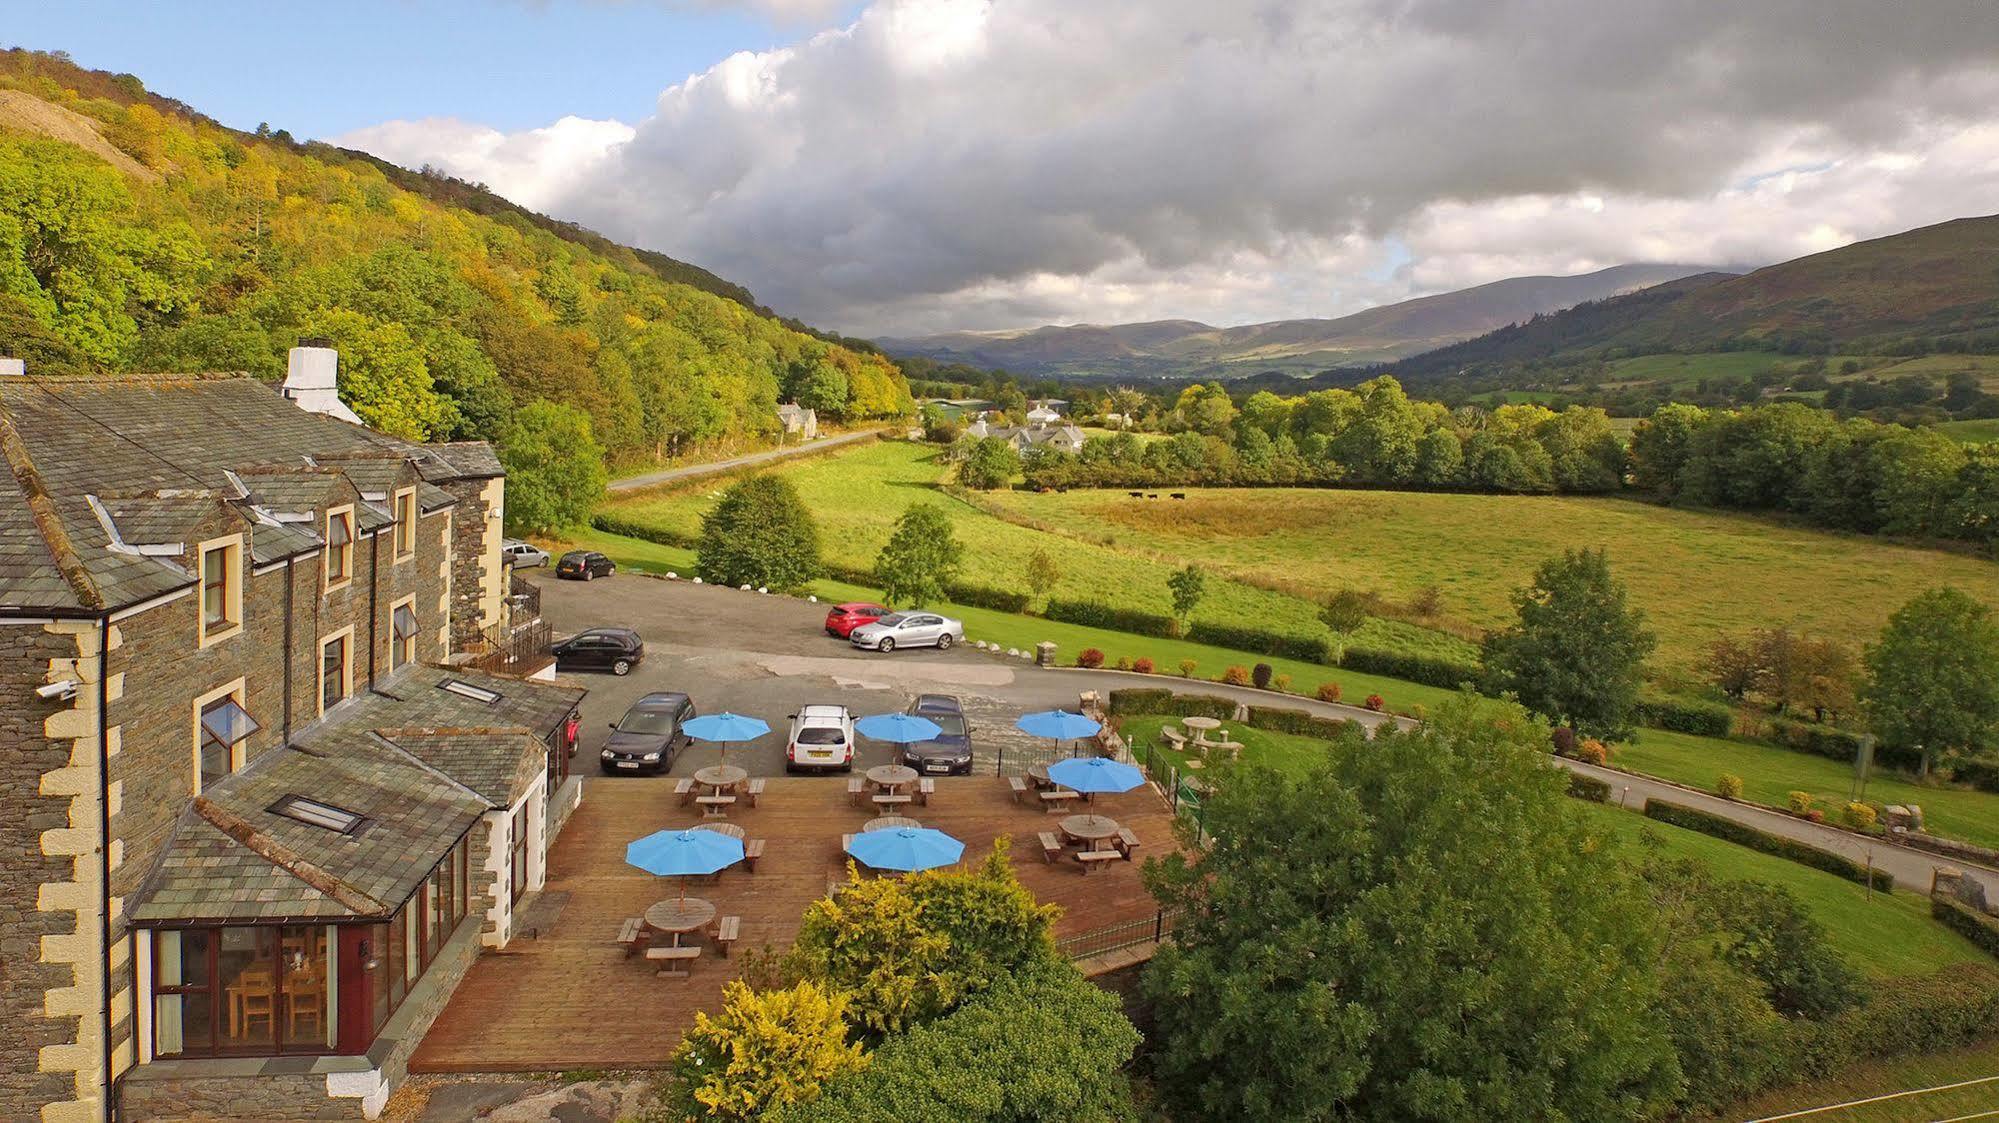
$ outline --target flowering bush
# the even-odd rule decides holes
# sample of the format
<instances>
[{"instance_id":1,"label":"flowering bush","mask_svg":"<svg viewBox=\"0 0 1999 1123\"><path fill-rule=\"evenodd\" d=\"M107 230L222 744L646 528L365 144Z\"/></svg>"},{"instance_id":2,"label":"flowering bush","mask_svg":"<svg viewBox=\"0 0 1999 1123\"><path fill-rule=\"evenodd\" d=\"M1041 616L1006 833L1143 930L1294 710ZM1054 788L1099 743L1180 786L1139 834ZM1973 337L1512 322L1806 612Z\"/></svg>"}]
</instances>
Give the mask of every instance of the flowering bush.
<instances>
[{"instance_id":1,"label":"flowering bush","mask_svg":"<svg viewBox=\"0 0 1999 1123\"><path fill-rule=\"evenodd\" d=\"M1132 668L1132 662L1129 657L1121 656L1116 660L1115 669L1122 671L1130 671Z\"/></svg>"},{"instance_id":2,"label":"flowering bush","mask_svg":"<svg viewBox=\"0 0 1999 1123\"><path fill-rule=\"evenodd\" d=\"M1136 672L1142 674L1154 674L1155 666L1153 660L1147 657L1140 657L1133 662L1132 669Z\"/></svg>"},{"instance_id":3,"label":"flowering bush","mask_svg":"<svg viewBox=\"0 0 1999 1123\"><path fill-rule=\"evenodd\" d=\"M1341 686L1336 682L1328 681L1319 685L1316 691L1316 696L1319 700L1327 702L1338 702L1341 697Z\"/></svg>"},{"instance_id":4,"label":"flowering bush","mask_svg":"<svg viewBox=\"0 0 1999 1123\"><path fill-rule=\"evenodd\" d=\"M1180 661L1178 665L1182 677L1191 678L1199 663L1195 659L1188 658Z\"/></svg>"},{"instance_id":5,"label":"flowering bush","mask_svg":"<svg viewBox=\"0 0 1999 1123\"><path fill-rule=\"evenodd\" d=\"M1364 704L1367 709L1371 711L1379 712L1383 710L1385 706L1385 702L1381 695L1377 694L1370 694L1365 700Z\"/></svg>"},{"instance_id":6,"label":"flowering bush","mask_svg":"<svg viewBox=\"0 0 1999 1123\"><path fill-rule=\"evenodd\" d=\"M1735 800L1741 797L1743 790L1743 780L1737 775L1730 773L1725 773L1717 778L1715 789L1717 794L1726 799Z\"/></svg>"},{"instance_id":7,"label":"flowering bush","mask_svg":"<svg viewBox=\"0 0 1999 1123\"><path fill-rule=\"evenodd\" d=\"M1811 808L1804 813L1804 817L1809 821L1815 823L1823 823L1826 818L1825 812L1817 808Z\"/></svg>"},{"instance_id":8,"label":"flowering bush","mask_svg":"<svg viewBox=\"0 0 1999 1123\"><path fill-rule=\"evenodd\" d=\"M1248 668L1237 665L1227 668L1219 681L1229 685L1246 686L1251 685L1251 673Z\"/></svg>"},{"instance_id":9,"label":"flowering bush","mask_svg":"<svg viewBox=\"0 0 1999 1123\"><path fill-rule=\"evenodd\" d=\"M1814 798L1811 793L1800 790L1793 790L1788 793L1787 804L1789 810L1793 815L1806 816L1813 808Z\"/></svg>"},{"instance_id":10,"label":"flowering bush","mask_svg":"<svg viewBox=\"0 0 1999 1123\"><path fill-rule=\"evenodd\" d=\"M1610 756L1610 750L1604 742L1590 737L1577 744L1574 751L1577 759L1586 763L1601 766L1608 763Z\"/></svg>"},{"instance_id":11,"label":"flowering bush","mask_svg":"<svg viewBox=\"0 0 1999 1123\"><path fill-rule=\"evenodd\" d=\"M1291 675L1284 673L1274 675L1270 685L1274 689L1281 692L1288 692L1292 679Z\"/></svg>"},{"instance_id":12,"label":"flowering bush","mask_svg":"<svg viewBox=\"0 0 1999 1123\"><path fill-rule=\"evenodd\" d=\"M1873 807L1861 802L1848 802L1841 811L1841 819L1845 826L1860 830L1872 829L1877 820L1877 814Z\"/></svg>"},{"instance_id":13,"label":"flowering bush","mask_svg":"<svg viewBox=\"0 0 1999 1123\"><path fill-rule=\"evenodd\" d=\"M1077 655L1076 666L1087 668L1096 668L1101 666L1105 660L1105 654L1101 650L1093 648L1086 648Z\"/></svg>"}]
</instances>

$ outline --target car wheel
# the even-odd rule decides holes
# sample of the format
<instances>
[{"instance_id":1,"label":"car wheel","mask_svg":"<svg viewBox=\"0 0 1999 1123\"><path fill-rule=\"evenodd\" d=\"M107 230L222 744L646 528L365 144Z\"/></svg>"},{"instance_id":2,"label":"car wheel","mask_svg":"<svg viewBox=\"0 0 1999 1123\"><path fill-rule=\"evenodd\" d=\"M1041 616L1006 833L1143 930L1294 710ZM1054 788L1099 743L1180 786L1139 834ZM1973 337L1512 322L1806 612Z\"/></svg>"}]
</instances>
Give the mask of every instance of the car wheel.
<instances>
[{"instance_id":1,"label":"car wheel","mask_svg":"<svg viewBox=\"0 0 1999 1123\"><path fill-rule=\"evenodd\" d=\"M581 572L580 579L587 582L594 578L594 571L586 567Z\"/></svg>"},{"instance_id":2,"label":"car wheel","mask_svg":"<svg viewBox=\"0 0 1999 1123\"><path fill-rule=\"evenodd\" d=\"M630 672L632 665L630 660L621 658L613 662L610 669L614 675L623 677Z\"/></svg>"},{"instance_id":3,"label":"car wheel","mask_svg":"<svg viewBox=\"0 0 1999 1123\"><path fill-rule=\"evenodd\" d=\"M940 650L948 650L952 645L954 641L952 636L947 633L939 636L936 646Z\"/></svg>"},{"instance_id":4,"label":"car wheel","mask_svg":"<svg viewBox=\"0 0 1999 1123\"><path fill-rule=\"evenodd\" d=\"M885 637L878 642L878 650L885 653L894 651L895 646L895 642L893 638Z\"/></svg>"}]
</instances>

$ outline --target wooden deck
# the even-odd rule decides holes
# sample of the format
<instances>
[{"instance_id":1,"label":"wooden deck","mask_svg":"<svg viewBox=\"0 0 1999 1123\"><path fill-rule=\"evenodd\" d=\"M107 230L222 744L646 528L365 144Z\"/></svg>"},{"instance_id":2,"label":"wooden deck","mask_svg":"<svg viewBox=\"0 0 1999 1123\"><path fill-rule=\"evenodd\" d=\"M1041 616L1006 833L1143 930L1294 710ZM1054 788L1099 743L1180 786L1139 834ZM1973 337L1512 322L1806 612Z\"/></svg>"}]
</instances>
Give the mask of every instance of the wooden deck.
<instances>
[{"instance_id":1,"label":"wooden deck","mask_svg":"<svg viewBox=\"0 0 1999 1123\"><path fill-rule=\"evenodd\" d=\"M662 1067L699 1009L714 1009L743 952L763 944L789 946L806 906L846 876L839 836L857 831L875 811L850 806L843 778L771 778L757 809L738 803L728 818L768 844L754 876L732 867L716 883L687 890L715 902L719 914L742 917L742 934L729 959L704 954L687 979L660 978L642 956L629 958L614 941L623 921L675 892L671 880L655 878L623 863L626 842L655 830L694 824L700 813L677 805L670 777L587 781L584 801L566 825L552 852L544 898L562 907L537 909L537 920L555 914L536 936L519 935L505 951L485 953L474 965L412 1058L410 1068L420 1072L517 1071ZM1053 829L1060 816L1013 804L1005 781L991 777L940 778L929 806L912 808L910 815L967 843L963 867L984 859L997 835L1013 835L1014 867L1037 898L1063 906L1057 937L1153 915L1154 904L1141 885L1137 863L1119 862L1086 878L1073 860L1053 867L1042 860L1035 833ZM1126 794L1098 796L1095 808L1134 830L1142 841L1141 858L1172 850L1171 813L1149 785Z\"/></svg>"}]
</instances>

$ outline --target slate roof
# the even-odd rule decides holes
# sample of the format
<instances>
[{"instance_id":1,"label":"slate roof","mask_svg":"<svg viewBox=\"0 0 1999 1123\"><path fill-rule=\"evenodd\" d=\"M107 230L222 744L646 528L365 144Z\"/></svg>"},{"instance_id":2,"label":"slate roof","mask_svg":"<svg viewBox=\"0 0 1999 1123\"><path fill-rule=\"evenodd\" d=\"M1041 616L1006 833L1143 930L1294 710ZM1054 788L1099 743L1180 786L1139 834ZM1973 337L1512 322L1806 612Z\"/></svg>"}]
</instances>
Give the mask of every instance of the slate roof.
<instances>
[{"instance_id":1,"label":"slate roof","mask_svg":"<svg viewBox=\"0 0 1999 1123\"><path fill-rule=\"evenodd\" d=\"M146 883L129 904L136 923L388 917L484 812L512 805L541 772L555 730L586 694L582 688L436 666L410 666L382 684L379 690L352 697L295 737L292 745L267 752L206 790L183 814ZM280 800L295 794L362 816L369 821L352 835L295 820L271 810ZM454 679L501 694L490 705L440 688Z\"/></svg>"},{"instance_id":2,"label":"slate roof","mask_svg":"<svg viewBox=\"0 0 1999 1123\"><path fill-rule=\"evenodd\" d=\"M454 501L437 483L502 475L498 460L482 441L424 446L302 410L257 380L239 376L111 375L54 379L0 375L0 446L8 471L0 477L0 611L95 614L192 585L191 561L121 547L168 544L222 507L235 508L234 524L249 531L254 559L265 562L318 547L317 529L263 527L266 514L323 511L330 493L314 478L352 477L355 490L382 493L417 482L421 509L434 512ZM389 524L385 503L357 503L357 528L364 533Z\"/></svg>"}]
</instances>

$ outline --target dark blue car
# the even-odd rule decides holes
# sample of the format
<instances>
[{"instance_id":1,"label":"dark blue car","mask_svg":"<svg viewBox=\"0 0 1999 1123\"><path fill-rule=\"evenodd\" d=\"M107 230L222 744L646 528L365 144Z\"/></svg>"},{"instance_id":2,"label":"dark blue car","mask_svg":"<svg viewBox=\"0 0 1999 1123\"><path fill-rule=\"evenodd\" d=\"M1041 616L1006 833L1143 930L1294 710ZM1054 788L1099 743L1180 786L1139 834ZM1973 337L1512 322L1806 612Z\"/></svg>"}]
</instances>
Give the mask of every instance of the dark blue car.
<instances>
[{"instance_id":1,"label":"dark blue car","mask_svg":"<svg viewBox=\"0 0 1999 1123\"><path fill-rule=\"evenodd\" d=\"M902 762L922 774L939 775L969 775L972 769L971 727L965 718L961 704L956 697L939 694L923 694L908 709L909 713L926 718L940 727L940 736L931 740L906 744L902 750Z\"/></svg>"}]
</instances>

